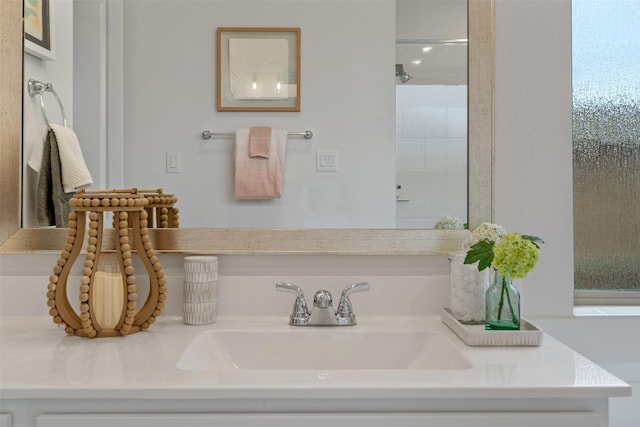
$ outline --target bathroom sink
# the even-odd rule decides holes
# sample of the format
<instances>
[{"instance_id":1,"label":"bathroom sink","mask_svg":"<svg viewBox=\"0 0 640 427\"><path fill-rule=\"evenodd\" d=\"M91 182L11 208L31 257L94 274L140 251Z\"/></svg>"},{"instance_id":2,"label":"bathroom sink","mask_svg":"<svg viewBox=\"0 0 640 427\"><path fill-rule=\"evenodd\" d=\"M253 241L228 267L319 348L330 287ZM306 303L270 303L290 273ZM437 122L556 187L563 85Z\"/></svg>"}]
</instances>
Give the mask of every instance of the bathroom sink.
<instances>
[{"instance_id":1,"label":"bathroom sink","mask_svg":"<svg viewBox=\"0 0 640 427\"><path fill-rule=\"evenodd\" d=\"M416 370L439 369L465 369L471 366L446 336L439 331L394 331L360 330L353 328L321 328L295 328L284 330L256 330L248 331L212 330L201 333L192 341L179 360L177 367L184 370Z\"/></svg>"}]
</instances>

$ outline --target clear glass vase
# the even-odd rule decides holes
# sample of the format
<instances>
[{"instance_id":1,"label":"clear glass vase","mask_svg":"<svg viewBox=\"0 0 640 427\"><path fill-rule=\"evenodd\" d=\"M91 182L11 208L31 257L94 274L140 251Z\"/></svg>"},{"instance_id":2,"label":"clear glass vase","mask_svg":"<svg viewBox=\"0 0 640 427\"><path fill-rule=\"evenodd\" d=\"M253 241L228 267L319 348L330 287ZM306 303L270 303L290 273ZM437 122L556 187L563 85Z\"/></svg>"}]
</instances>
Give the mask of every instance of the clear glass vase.
<instances>
[{"instance_id":1,"label":"clear glass vase","mask_svg":"<svg viewBox=\"0 0 640 427\"><path fill-rule=\"evenodd\" d=\"M493 283L487 290L485 298L486 305L485 320L485 330L520 330L520 295L518 290L513 284L509 275L503 276L495 270L493 272L494 276Z\"/></svg>"}]
</instances>

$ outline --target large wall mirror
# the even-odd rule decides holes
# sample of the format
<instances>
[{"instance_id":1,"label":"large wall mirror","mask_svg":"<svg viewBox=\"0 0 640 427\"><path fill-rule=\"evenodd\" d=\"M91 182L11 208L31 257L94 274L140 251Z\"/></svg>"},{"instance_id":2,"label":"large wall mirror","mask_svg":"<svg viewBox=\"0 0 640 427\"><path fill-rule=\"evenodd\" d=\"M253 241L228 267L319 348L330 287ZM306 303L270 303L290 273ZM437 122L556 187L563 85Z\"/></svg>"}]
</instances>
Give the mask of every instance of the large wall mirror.
<instances>
[{"instance_id":1,"label":"large wall mirror","mask_svg":"<svg viewBox=\"0 0 640 427\"><path fill-rule=\"evenodd\" d=\"M187 216L186 225L179 229L152 230L156 249L169 252L264 253L426 254L458 249L464 232L417 229L397 229L367 222L330 223L324 228L298 223L287 225L258 223L252 227L225 227L210 228L201 222L189 220L189 194L179 194L181 217ZM2 99L12 100L13 104L3 102L2 133L2 238L4 252L59 250L66 235L65 229L20 228L20 161L22 126L21 104L24 84L22 75L21 24L22 3L17 0L12 0L3 7L14 14L3 13L2 38ZM489 0L469 0L467 9L468 59L468 116L467 217L470 228L492 217L493 69L493 3ZM201 127L188 129L194 139L206 128L215 131L229 131L247 125L281 123L293 132L312 127L318 136L316 142L291 141L291 164L295 165L296 155L315 150L319 144L338 139L330 136L335 129L345 129L346 123L322 122L318 114L302 116L291 113L287 116L270 115L248 117L238 113L232 116L216 115L207 111L208 117L203 117ZM144 102L167 103L167 114L178 123L186 121L179 108L174 108L175 94L167 101L161 82L154 81L152 70L144 68L143 64L164 65L157 62L168 49L166 41L149 48L149 57L141 59L131 72L147 73L149 86L136 95L133 91L121 91L131 98L124 101L138 103L138 110L144 110ZM158 133L171 133L176 126L164 126L166 118L138 116L137 120L149 121L127 137L131 140L159 140ZM127 162L114 160L112 148L105 148L110 157L111 168L98 172L98 180L114 188ZM163 157L170 147L160 146L155 150L120 146L124 155L148 159L149 163L157 163L155 157ZM217 141L208 146L201 141L194 141L193 146L202 151L200 157L217 154L220 159L233 141ZM302 110L314 110L314 80L308 80L305 88L305 70L303 61ZM165 182L141 183L136 186L165 187L171 192L171 179L200 180L189 173L190 165L183 165L185 173L165 177ZM367 97L366 85L355 86L352 78L349 87L340 89L336 102L345 102L349 96ZM175 73L180 75L193 66L185 58L165 59L164 67L176 66ZM342 118L354 127L365 128L373 123L357 116ZM339 203L326 213L330 217L342 208ZM395 40L385 40L386 51L395 47ZM213 62L214 52L206 51L201 56ZM116 175L115 181L102 181L106 174ZM379 193L389 193L396 198L395 188L388 188ZM205 99L213 106L214 94L209 92ZM370 126L376 132L393 131L393 127L380 129ZM305 28L302 24L303 56L305 51ZM341 154L349 154L342 145L337 147ZM363 69L359 80L370 78ZM297 7L301 9L311 3L301 1ZM395 7L395 2L387 0L385 7ZM140 38L130 43L149 43ZM408 3L421 3L420 0L402 0ZM320 192L317 200L328 200ZM396 29L392 23L387 26L387 31ZM156 22L157 28L164 28L162 22ZM309 43L315 36L309 31ZM124 179L123 186L132 186ZM208 84L213 82L213 76L209 76ZM224 25L237 25L234 21Z\"/></svg>"}]
</instances>

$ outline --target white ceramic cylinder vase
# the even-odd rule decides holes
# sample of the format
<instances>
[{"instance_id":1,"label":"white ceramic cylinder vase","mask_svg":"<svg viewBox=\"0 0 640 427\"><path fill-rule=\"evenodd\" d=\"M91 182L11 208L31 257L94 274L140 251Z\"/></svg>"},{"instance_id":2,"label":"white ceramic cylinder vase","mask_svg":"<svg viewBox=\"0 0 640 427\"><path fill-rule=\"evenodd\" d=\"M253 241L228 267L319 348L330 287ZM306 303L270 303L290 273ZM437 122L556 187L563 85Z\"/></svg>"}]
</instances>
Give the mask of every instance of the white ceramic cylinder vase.
<instances>
[{"instance_id":1,"label":"white ceramic cylinder vase","mask_svg":"<svg viewBox=\"0 0 640 427\"><path fill-rule=\"evenodd\" d=\"M214 256L188 256L184 258L184 270L185 276L184 281L183 296L184 300L183 307L183 320L185 324L192 325L201 325L213 323L217 317L218 293L218 259Z\"/></svg>"},{"instance_id":2,"label":"white ceramic cylinder vase","mask_svg":"<svg viewBox=\"0 0 640 427\"><path fill-rule=\"evenodd\" d=\"M477 264L464 264L466 252L448 254L450 265L449 283L450 287L450 308L452 316L462 323L479 324L484 322L485 316L485 294L490 282L489 272L488 268L482 271L478 271Z\"/></svg>"}]
</instances>

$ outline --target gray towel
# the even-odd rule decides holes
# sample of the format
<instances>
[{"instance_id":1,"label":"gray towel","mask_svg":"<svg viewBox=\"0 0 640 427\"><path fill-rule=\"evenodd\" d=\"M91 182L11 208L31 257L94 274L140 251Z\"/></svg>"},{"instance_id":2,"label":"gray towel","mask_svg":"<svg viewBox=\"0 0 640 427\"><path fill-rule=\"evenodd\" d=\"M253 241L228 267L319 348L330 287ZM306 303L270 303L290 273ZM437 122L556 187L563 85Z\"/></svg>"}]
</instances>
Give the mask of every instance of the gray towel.
<instances>
[{"instance_id":1,"label":"gray towel","mask_svg":"<svg viewBox=\"0 0 640 427\"><path fill-rule=\"evenodd\" d=\"M46 226L50 226L54 225L60 228L67 228L70 210L69 200L73 197L74 193L65 193L63 189L62 180L62 175L60 159L56 137L53 131L49 130L43 148L42 162L38 181L36 205L37 218L39 225Z\"/></svg>"}]
</instances>

